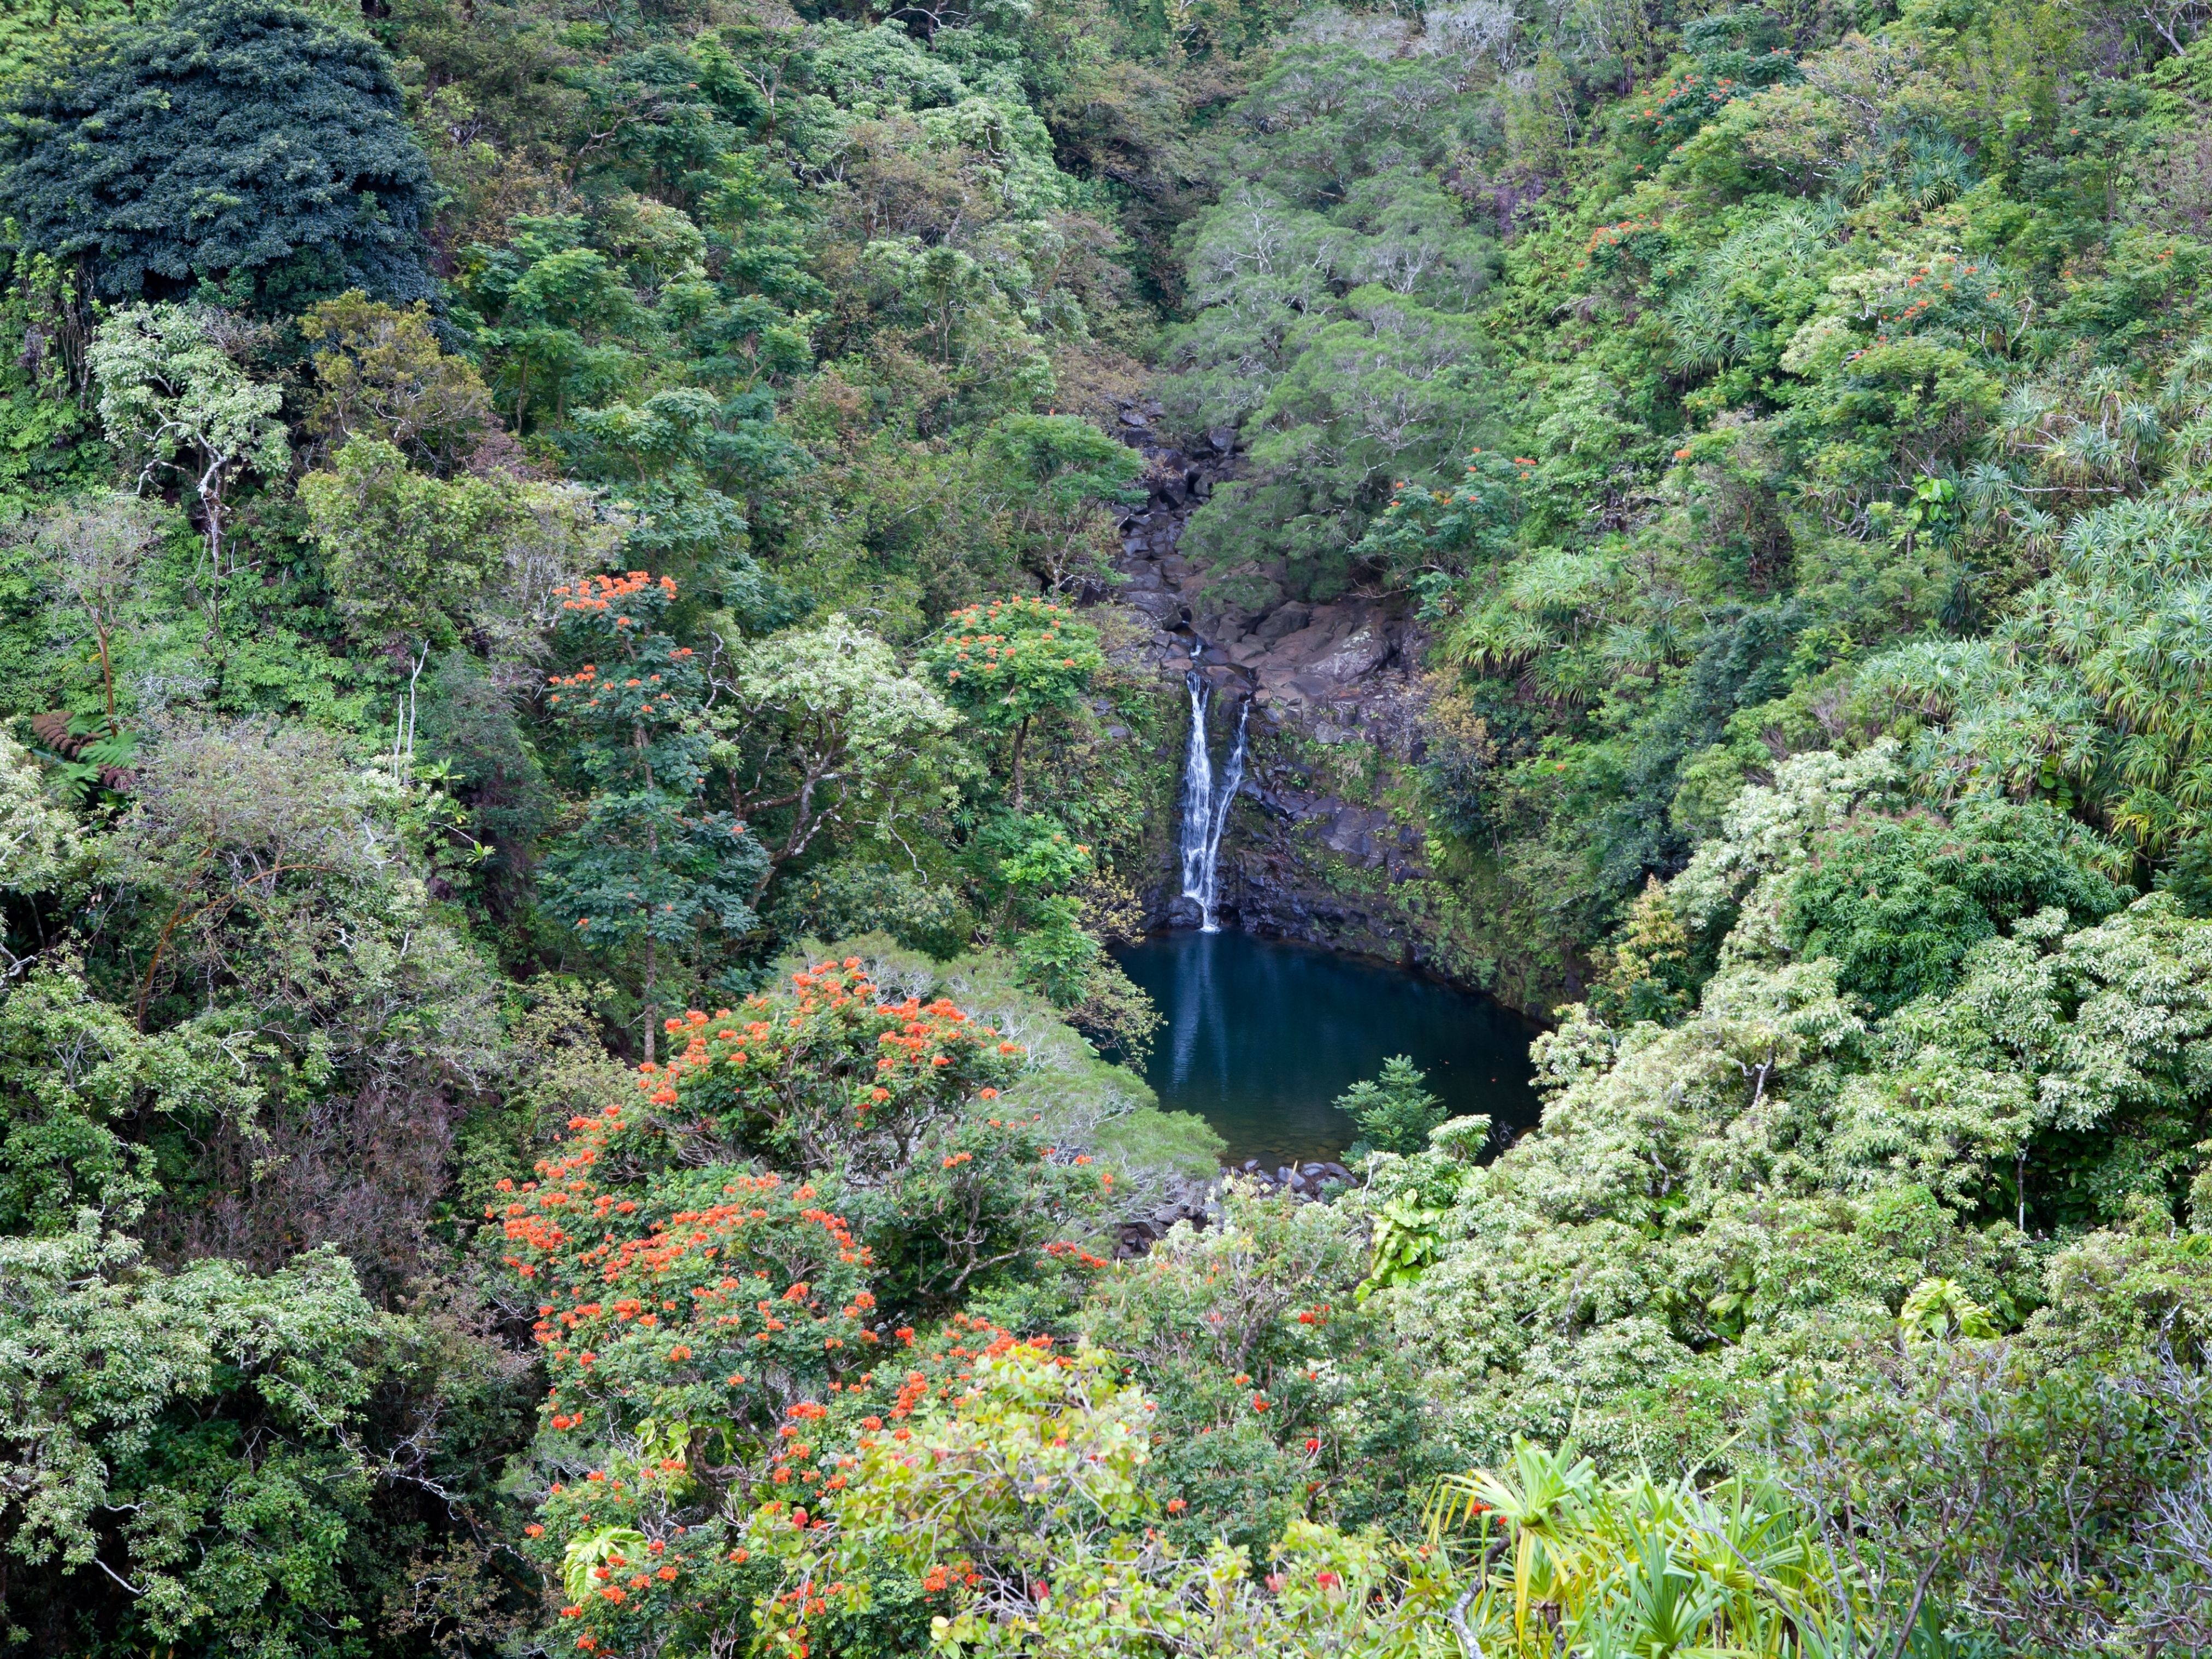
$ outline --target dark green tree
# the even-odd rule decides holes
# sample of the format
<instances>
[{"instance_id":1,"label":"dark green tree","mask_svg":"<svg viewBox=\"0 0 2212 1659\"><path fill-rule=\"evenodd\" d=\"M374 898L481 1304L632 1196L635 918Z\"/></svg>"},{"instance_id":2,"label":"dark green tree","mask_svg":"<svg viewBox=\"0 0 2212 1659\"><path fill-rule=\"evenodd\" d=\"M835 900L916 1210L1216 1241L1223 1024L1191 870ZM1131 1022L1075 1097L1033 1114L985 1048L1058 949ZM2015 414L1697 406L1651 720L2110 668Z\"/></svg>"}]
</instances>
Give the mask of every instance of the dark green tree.
<instances>
[{"instance_id":1,"label":"dark green tree","mask_svg":"<svg viewBox=\"0 0 2212 1659\"><path fill-rule=\"evenodd\" d=\"M1004 417L988 430L983 446L995 483L1006 491L1015 518L1018 544L1051 592L1063 592L1106 568L1103 550L1114 544L1103 507L1109 503L1132 506L1145 500L1143 489L1134 487L1144 465L1139 453L1077 416L1017 414Z\"/></svg>"},{"instance_id":2,"label":"dark green tree","mask_svg":"<svg viewBox=\"0 0 2212 1659\"><path fill-rule=\"evenodd\" d=\"M2122 908L2129 895L2094 866L2100 849L2078 827L2050 806L1997 799L1962 802L1948 821L1925 812L1901 819L1871 814L1856 817L1819 844L1815 861L1797 879L1781 916L1784 938L1807 955L1832 956L1839 964L1838 983L1887 1014L1917 995L1951 988L1971 947L2046 906L2062 907L2076 923L2094 921Z\"/></svg>"},{"instance_id":3,"label":"dark green tree","mask_svg":"<svg viewBox=\"0 0 2212 1659\"><path fill-rule=\"evenodd\" d=\"M295 8L259 0L187 0L161 23L88 40L45 74L25 77L8 101L0 203L30 250L88 263L100 291L118 297L173 297L207 281L221 284L228 300L283 311L357 287L378 299L413 300L431 293L419 240L434 191L429 168L404 118L400 89L385 52L368 38Z\"/></svg>"},{"instance_id":4,"label":"dark green tree","mask_svg":"<svg viewBox=\"0 0 2212 1659\"><path fill-rule=\"evenodd\" d=\"M541 866L540 890L546 906L592 952L635 971L645 1015L645 1054L655 1054L657 1009L690 988L665 984L681 969L694 981L711 977L713 951L751 933L757 922L750 902L767 867L767 856L747 825L730 812L708 811L702 798L711 740L697 719L706 684L691 652L657 624L676 594L674 580L636 573L588 579L565 599L564 644L592 655L569 674L554 677L547 702L575 741L578 764L596 788Z\"/></svg>"}]
</instances>

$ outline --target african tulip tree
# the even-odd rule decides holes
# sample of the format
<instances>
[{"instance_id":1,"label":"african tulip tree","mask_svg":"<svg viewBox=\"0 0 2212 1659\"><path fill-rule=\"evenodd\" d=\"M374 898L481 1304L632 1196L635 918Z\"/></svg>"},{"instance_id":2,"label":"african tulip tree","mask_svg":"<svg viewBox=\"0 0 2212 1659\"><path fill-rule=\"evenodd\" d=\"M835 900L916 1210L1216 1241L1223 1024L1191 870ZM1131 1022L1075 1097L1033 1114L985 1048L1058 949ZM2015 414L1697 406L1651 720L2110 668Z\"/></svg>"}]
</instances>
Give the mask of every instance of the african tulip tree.
<instances>
[{"instance_id":1,"label":"african tulip tree","mask_svg":"<svg viewBox=\"0 0 2212 1659\"><path fill-rule=\"evenodd\" d=\"M605 957L638 956L647 1058L655 1054L663 947L690 945L702 971L708 948L750 933L757 923L749 899L758 888L765 856L744 822L704 805L709 744L696 719L706 684L692 652L659 626L677 591L672 579L632 572L622 577L598 576L556 592L563 602L562 644L572 654L591 658L550 681L545 703L571 733L577 764L596 788L574 823L547 857L539 878L545 906L587 949Z\"/></svg>"},{"instance_id":2,"label":"african tulip tree","mask_svg":"<svg viewBox=\"0 0 2212 1659\"><path fill-rule=\"evenodd\" d=\"M987 731L1012 733L1011 785L1015 811L1024 807L1023 759L1033 721L1040 715L1075 710L1105 664L1096 629L1078 621L1068 607L1032 598L1013 598L984 605L971 605L949 617L944 635L923 656L923 667L945 696Z\"/></svg>"}]
</instances>

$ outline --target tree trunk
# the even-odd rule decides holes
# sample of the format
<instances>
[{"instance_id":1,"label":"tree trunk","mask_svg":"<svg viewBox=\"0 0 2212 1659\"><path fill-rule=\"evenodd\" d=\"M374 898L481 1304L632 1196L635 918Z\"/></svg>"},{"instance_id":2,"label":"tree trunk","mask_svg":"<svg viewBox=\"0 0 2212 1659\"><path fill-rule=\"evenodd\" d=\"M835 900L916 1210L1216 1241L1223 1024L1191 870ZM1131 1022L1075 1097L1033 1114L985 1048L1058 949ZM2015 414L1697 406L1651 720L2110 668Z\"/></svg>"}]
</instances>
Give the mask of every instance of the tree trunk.
<instances>
[{"instance_id":1,"label":"tree trunk","mask_svg":"<svg viewBox=\"0 0 2212 1659\"><path fill-rule=\"evenodd\" d=\"M95 630L102 677L106 715L109 733L112 736L116 728L115 706L111 662L109 630L105 623L95 621Z\"/></svg>"}]
</instances>

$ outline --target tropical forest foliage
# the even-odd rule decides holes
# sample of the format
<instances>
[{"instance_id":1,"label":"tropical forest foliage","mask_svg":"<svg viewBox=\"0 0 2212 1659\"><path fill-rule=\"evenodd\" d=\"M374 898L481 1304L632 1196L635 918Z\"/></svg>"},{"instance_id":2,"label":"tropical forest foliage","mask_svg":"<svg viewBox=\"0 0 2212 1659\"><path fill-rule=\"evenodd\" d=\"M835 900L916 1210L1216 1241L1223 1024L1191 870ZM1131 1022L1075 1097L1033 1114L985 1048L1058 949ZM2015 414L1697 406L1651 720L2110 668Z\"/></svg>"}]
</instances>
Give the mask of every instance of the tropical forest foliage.
<instances>
[{"instance_id":1,"label":"tropical forest foliage","mask_svg":"<svg viewBox=\"0 0 2212 1659\"><path fill-rule=\"evenodd\" d=\"M0 15L0 1655L289 1659L975 1656L2151 1656L2212 1651L2212 14L2194 0L1013 0L883 9L833 0L67 0ZM1407 1057L1342 1097L1364 1138L1321 1202L1224 1181L1205 1225L1132 1231L1218 1167L1221 1141L1135 1075L1160 1017L1115 962L1167 868L1185 704L1114 597L1118 519L1154 484L1120 416L1156 398L1150 431L1236 460L1181 546L1210 579L1398 607L1423 657L1419 766L1388 805L1427 849L1417 902L1460 918L1463 975L1557 1012L1535 1048L1544 1121L1517 1140L1443 1111Z\"/></svg>"}]
</instances>

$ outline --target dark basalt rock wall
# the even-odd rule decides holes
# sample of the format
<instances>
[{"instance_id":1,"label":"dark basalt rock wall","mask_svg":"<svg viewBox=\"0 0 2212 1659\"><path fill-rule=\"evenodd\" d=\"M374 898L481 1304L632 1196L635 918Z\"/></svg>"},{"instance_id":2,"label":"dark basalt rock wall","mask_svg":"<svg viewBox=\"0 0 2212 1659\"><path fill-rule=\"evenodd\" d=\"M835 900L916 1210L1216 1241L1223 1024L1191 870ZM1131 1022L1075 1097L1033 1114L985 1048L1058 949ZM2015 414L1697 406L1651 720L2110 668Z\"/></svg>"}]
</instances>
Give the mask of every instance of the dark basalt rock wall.
<instances>
[{"instance_id":1,"label":"dark basalt rock wall","mask_svg":"<svg viewBox=\"0 0 2212 1659\"><path fill-rule=\"evenodd\" d=\"M1464 982L1474 979L1421 921L1420 886L1431 875L1417 816L1404 808L1406 775L1424 756L1424 635L1402 601L1355 594L1318 604L1291 597L1279 565L1200 570L1180 550L1189 517L1242 464L1227 431L1180 446L1159 431L1160 406L1133 404L1122 410L1121 436L1145 454L1150 499L1123 520L1119 587L1093 597L1136 612L1145 624L1122 661L1179 684L1194 665L1213 683L1210 739L1218 766L1235 727L1237 705L1250 699L1246 775L1221 851L1221 916L1225 924L1426 968ZM1146 898L1155 925L1194 923L1170 859ZM1186 732L1178 730L1161 762L1180 770Z\"/></svg>"}]
</instances>

